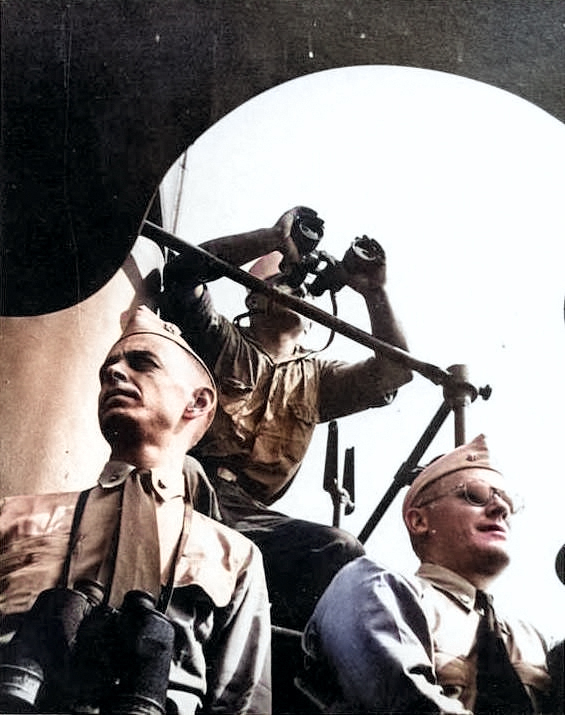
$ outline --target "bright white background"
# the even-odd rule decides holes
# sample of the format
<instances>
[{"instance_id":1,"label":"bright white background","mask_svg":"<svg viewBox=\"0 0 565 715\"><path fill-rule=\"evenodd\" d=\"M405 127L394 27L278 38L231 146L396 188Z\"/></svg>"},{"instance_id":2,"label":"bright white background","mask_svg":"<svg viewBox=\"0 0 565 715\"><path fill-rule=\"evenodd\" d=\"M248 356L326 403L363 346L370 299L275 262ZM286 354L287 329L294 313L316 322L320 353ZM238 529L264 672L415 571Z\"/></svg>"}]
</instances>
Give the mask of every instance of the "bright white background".
<instances>
[{"instance_id":1,"label":"bright white background","mask_svg":"<svg viewBox=\"0 0 565 715\"><path fill-rule=\"evenodd\" d=\"M193 243L273 224L285 210L299 203L315 208L327 223L321 248L340 259L354 237L365 233L381 241L387 253L389 294L415 357L445 368L455 363L467 364L473 384L493 387L491 400L478 399L467 409L467 438L484 431L509 481L525 498L528 508L514 520L513 561L493 589L499 604L532 620L546 631L565 634L565 588L555 575L555 555L565 541L563 427L565 325L563 313L565 126L537 107L505 91L458 76L414 68L375 66L337 69L307 76L267 91L230 114L205 133L187 152L185 170L178 163L164 182L163 198L167 229ZM442 390L417 374L390 407L339 420L340 463L346 447L356 447L356 510L342 521L342 527L358 534L443 400ZM293 515L331 524L332 504L322 487L327 426L321 425L295 483L275 508ZM366 543L368 554L392 567L411 572L417 567L399 516L402 491ZM244 289L222 279L211 286L218 308L230 317L243 311ZM339 317L363 329L370 330L363 301L347 288L338 294ZM368 350L338 335L324 355L354 360L368 356ZM430 459L455 445L451 416L422 461ZM328 334L324 328L309 333L307 347L323 347ZM330 311L327 295L315 303Z\"/></svg>"}]
</instances>

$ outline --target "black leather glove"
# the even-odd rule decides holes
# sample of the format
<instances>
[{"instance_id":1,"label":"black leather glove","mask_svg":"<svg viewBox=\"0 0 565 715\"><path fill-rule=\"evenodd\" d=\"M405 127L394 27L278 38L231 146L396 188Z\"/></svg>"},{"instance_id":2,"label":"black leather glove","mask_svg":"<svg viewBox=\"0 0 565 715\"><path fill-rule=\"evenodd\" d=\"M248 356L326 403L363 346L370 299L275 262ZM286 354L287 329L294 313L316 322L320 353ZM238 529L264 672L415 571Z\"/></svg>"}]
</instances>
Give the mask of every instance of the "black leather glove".
<instances>
[{"instance_id":1,"label":"black leather glove","mask_svg":"<svg viewBox=\"0 0 565 715\"><path fill-rule=\"evenodd\" d=\"M291 236L301 256L306 255L316 248L324 233L324 221L318 215L316 211L308 207L298 207L291 231Z\"/></svg>"},{"instance_id":2,"label":"black leather glove","mask_svg":"<svg viewBox=\"0 0 565 715\"><path fill-rule=\"evenodd\" d=\"M185 289L191 289L200 284L218 279L223 275L221 269L214 266L202 256L197 253L188 250L186 253L169 257L165 265L163 272L163 279L164 289L167 290L173 283Z\"/></svg>"},{"instance_id":3,"label":"black leather glove","mask_svg":"<svg viewBox=\"0 0 565 715\"><path fill-rule=\"evenodd\" d=\"M364 272L368 273L382 266L386 263L386 255L384 250L380 244L374 239L364 235L356 238L344 256L343 261L344 266L350 273L359 272Z\"/></svg>"}]
</instances>

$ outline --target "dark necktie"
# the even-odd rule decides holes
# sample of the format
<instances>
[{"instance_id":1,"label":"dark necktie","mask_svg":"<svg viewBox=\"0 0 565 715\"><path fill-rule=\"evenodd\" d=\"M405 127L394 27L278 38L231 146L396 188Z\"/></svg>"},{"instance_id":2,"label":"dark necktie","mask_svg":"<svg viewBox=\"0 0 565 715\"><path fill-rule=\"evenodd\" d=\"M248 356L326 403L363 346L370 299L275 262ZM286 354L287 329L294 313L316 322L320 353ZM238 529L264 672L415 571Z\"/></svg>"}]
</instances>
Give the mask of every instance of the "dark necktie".
<instances>
[{"instance_id":1,"label":"dark necktie","mask_svg":"<svg viewBox=\"0 0 565 715\"><path fill-rule=\"evenodd\" d=\"M136 470L130 474L124 484L124 488L116 556L109 602L110 606L121 607L124 594L131 590L141 590L149 592L157 599L160 591L160 555L154 497L152 489L150 472L141 472Z\"/></svg>"},{"instance_id":2,"label":"dark necktie","mask_svg":"<svg viewBox=\"0 0 565 715\"><path fill-rule=\"evenodd\" d=\"M477 591L475 609L482 613L477 632L477 698L474 709L475 715L520 715L533 713L532 703L511 662L497 623L492 605L492 597L481 591Z\"/></svg>"}]
</instances>

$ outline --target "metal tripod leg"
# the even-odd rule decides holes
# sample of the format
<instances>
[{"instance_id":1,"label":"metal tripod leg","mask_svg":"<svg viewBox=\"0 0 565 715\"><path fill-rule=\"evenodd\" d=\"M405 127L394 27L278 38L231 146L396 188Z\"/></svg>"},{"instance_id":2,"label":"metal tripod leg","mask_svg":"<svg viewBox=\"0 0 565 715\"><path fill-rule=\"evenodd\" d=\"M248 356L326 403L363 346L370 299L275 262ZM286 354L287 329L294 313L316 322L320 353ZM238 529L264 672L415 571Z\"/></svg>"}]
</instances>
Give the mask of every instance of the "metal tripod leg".
<instances>
[{"instance_id":1,"label":"metal tripod leg","mask_svg":"<svg viewBox=\"0 0 565 715\"><path fill-rule=\"evenodd\" d=\"M454 379L444 385L444 401L426 429L406 461L401 466L395 475L392 483L363 528L358 537L359 541L364 544L367 540L402 487L410 485L418 473L418 463L450 413L454 412L455 447L465 443L465 409L479 395L485 400L489 398L491 393L490 385L476 390L467 380L467 369L465 365L453 365L447 369Z\"/></svg>"},{"instance_id":2,"label":"metal tripod leg","mask_svg":"<svg viewBox=\"0 0 565 715\"><path fill-rule=\"evenodd\" d=\"M419 461L443 424L451 412L451 405L444 401L426 429L406 461L400 467L395 475L392 483L363 528L358 537L359 541L364 544L367 540L402 487L409 485L416 476L414 472L418 465Z\"/></svg>"}]
</instances>

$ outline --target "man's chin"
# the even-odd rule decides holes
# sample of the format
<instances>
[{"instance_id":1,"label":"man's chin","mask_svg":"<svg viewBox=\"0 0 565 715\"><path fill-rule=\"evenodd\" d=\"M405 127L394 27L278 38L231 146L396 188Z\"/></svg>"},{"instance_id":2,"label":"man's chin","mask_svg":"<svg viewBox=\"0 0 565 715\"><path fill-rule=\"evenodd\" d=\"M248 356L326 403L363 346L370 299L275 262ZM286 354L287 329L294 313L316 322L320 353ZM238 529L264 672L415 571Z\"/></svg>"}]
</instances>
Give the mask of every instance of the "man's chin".
<instances>
[{"instance_id":1,"label":"man's chin","mask_svg":"<svg viewBox=\"0 0 565 715\"><path fill-rule=\"evenodd\" d=\"M100 417L100 429L103 436L111 446L121 441L130 439L137 431L136 422L126 414L113 412L112 414Z\"/></svg>"},{"instance_id":2,"label":"man's chin","mask_svg":"<svg viewBox=\"0 0 565 715\"><path fill-rule=\"evenodd\" d=\"M110 425L106 423L103 427L101 424L101 432L105 440L111 445L115 444L119 439L119 433L118 429L114 426Z\"/></svg>"},{"instance_id":3,"label":"man's chin","mask_svg":"<svg viewBox=\"0 0 565 715\"><path fill-rule=\"evenodd\" d=\"M483 570L485 574L495 576L502 572L510 563L510 556L506 549L500 548L492 547L483 554Z\"/></svg>"}]
</instances>

